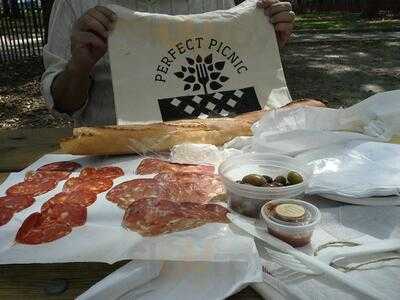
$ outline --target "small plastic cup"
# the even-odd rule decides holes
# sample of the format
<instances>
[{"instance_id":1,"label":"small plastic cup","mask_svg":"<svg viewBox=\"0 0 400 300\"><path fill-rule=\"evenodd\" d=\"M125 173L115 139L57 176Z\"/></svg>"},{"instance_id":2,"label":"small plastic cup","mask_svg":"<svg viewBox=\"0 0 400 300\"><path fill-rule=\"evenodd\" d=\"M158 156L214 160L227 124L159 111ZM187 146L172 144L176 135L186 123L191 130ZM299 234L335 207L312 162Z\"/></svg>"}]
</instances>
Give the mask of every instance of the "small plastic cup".
<instances>
[{"instance_id":1,"label":"small plastic cup","mask_svg":"<svg viewBox=\"0 0 400 300\"><path fill-rule=\"evenodd\" d=\"M228 197L228 205L231 210L248 217L255 218L259 217L261 208L265 203L273 199L292 198L303 198L306 186L310 175L310 171L303 163L296 159L288 156L271 154L260 154L251 153L232 157L222 163L219 168L219 173L225 186ZM274 187L260 187L237 183L237 181L242 179L245 175L254 174L267 175L275 178L276 176L285 175L290 171L294 171L300 174L303 178L303 182L292 186Z\"/></svg>"},{"instance_id":2,"label":"small plastic cup","mask_svg":"<svg viewBox=\"0 0 400 300\"><path fill-rule=\"evenodd\" d=\"M262 207L261 212L262 217L266 224L270 234L295 247L303 247L310 243L314 231L321 218L320 210L315 206L307 202L295 199L280 199L278 200L274 200L267 203ZM296 204L303 207L305 209L306 213L304 221L298 222L286 222L274 216L273 211L279 204Z\"/></svg>"}]
</instances>

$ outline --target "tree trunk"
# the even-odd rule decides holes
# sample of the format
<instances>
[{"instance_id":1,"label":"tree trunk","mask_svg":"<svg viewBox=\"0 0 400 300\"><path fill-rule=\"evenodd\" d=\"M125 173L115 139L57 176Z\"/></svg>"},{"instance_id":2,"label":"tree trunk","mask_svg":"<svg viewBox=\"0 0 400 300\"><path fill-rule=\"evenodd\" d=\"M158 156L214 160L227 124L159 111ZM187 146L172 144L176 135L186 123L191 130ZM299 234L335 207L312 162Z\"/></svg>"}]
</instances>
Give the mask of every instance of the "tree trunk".
<instances>
[{"instance_id":1,"label":"tree trunk","mask_svg":"<svg viewBox=\"0 0 400 300\"><path fill-rule=\"evenodd\" d=\"M8 16L12 15L11 14L10 6L9 5L8 0L2 0L3 15Z\"/></svg>"},{"instance_id":2,"label":"tree trunk","mask_svg":"<svg viewBox=\"0 0 400 300\"><path fill-rule=\"evenodd\" d=\"M18 1L16 0L9 0L9 4L11 11L11 13L12 17L17 18L20 16L20 13L18 5Z\"/></svg>"},{"instance_id":3,"label":"tree trunk","mask_svg":"<svg viewBox=\"0 0 400 300\"><path fill-rule=\"evenodd\" d=\"M377 17L379 13L380 7L379 1L373 0L366 0L364 6L364 12L363 14L368 18L375 18Z\"/></svg>"}]
</instances>

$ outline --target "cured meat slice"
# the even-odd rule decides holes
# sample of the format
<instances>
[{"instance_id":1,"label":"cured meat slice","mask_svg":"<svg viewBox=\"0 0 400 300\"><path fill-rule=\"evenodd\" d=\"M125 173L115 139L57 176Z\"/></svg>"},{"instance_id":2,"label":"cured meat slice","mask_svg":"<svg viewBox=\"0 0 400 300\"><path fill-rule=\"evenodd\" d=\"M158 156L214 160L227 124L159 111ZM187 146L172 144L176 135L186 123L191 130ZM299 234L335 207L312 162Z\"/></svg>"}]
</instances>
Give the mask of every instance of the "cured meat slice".
<instances>
[{"instance_id":1,"label":"cured meat slice","mask_svg":"<svg viewBox=\"0 0 400 300\"><path fill-rule=\"evenodd\" d=\"M48 179L49 180L39 181L25 181L12 186L8 189L7 188L6 194L9 196L19 196L30 195L34 197L44 194L55 188L57 184L57 181Z\"/></svg>"},{"instance_id":2,"label":"cured meat slice","mask_svg":"<svg viewBox=\"0 0 400 300\"><path fill-rule=\"evenodd\" d=\"M202 204L207 203L216 196L225 193L225 189L223 183L217 175L190 173L159 173L154 179L159 182L160 185L164 187L167 192L168 196L171 201L182 202L193 202Z\"/></svg>"},{"instance_id":3,"label":"cured meat slice","mask_svg":"<svg viewBox=\"0 0 400 300\"><path fill-rule=\"evenodd\" d=\"M49 203L43 206L41 210L42 216L45 220L49 219L52 222L60 223L64 224L68 224L73 227L81 226L85 224L87 219L87 210L84 206L74 203Z\"/></svg>"},{"instance_id":4,"label":"cured meat slice","mask_svg":"<svg viewBox=\"0 0 400 300\"><path fill-rule=\"evenodd\" d=\"M42 213L33 213L24 221L17 234L15 238L16 242L24 244L35 245L50 242L61 238L67 235L72 231L72 227L66 223L57 223L55 220L43 218Z\"/></svg>"},{"instance_id":5,"label":"cured meat slice","mask_svg":"<svg viewBox=\"0 0 400 300\"><path fill-rule=\"evenodd\" d=\"M41 182L49 180L60 181L67 179L70 175L72 173L65 171L31 171L33 172L28 172L25 177L26 182L27 181L37 181Z\"/></svg>"},{"instance_id":6,"label":"cured meat slice","mask_svg":"<svg viewBox=\"0 0 400 300\"><path fill-rule=\"evenodd\" d=\"M156 180L152 179L135 179L120 184L116 186L107 193L106 198L110 201L116 203L120 208L126 209L129 205L138 200L145 198L157 198L161 199L166 197L165 191Z\"/></svg>"},{"instance_id":7,"label":"cured meat slice","mask_svg":"<svg viewBox=\"0 0 400 300\"><path fill-rule=\"evenodd\" d=\"M201 205L201 204L189 202L179 203L170 201L163 199L149 198L139 200L132 203L128 208L125 213L123 221L123 226L137 232L143 236L153 236L191 229L201 226L208 223L229 223L226 215L228 211L224 207L214 204Z\"/></svg>"},{"instance_id":8,"label":"cured meat slice","mask_svg":"<svg viewBox=\"0 0 400 300\"><path fill-rule=\"evenodd\" d=\"M210 174L214 174L215 170L214 166L202 165L196 165L178 164L153 158L149 158L142 160L136 171L136 173L140 175L153 174L165 172L172 173L176 172L187 173Z\"/></svg>"},{"instance_id":9,"label":"cured meat slice","mask_svg":"<svg viewBox=\"0 0 400 300\"><path fill-rule=\"evenodd\" d=\"M203 208L206 212L205 214L208 221L212 222L221 223L230 223L229 219L227 218L227 214L230 212L226 208L220 205L216 204L207 204L203 206Z\"/></svg>"},{"instance_id":10,"label":"cured meat slice","mask_svg":"<svg viewBox=\"0 0 400 300\"><path fill-rule=\"evenodd\" d=\"M81 191L82 190L90 191L96 194L98 194L106 191L112 187L114 182L110 179L106 178L100 179L101 178L83 177L74 177L69 179L64 183L63 190L65 192Z\"/></svg>"},{"instance_id":11,"label":"cured meat slice","mask_svg":"<svg viewBox=\"0 0 400 300\"><path fill-rule=\"evenodd\" d=\"M14 211L11 209L3 207L0 207L0 226L6 225L12 218L14 214Z\"/></svg>"},{"instance_id":12,"label":"cured meat slice","mask_svg":"<svg viewBox=\"0 0 400 300\"><path fill-rule=\"evenodd\" d=\"M84 207L87 207L91 205L95 202L97 198L96 194L90 191L82 190L77 190L79 191L74 191L69 193L63 192L60 193L51 198L46 202L42 205L42 211L45 210L50 206L54 204L76 204L80 205Z\"/></svg>"},{"instance_id":13,"label":"cured meat slice","mask_svg":"<svg viewBox=\"0 0 400 300\"><path fill-rule=\"evenodd\" d=\"M152 236L186 230L195 228L205 224L205 221L193 218L186 218L184 213L179 209L179 205L177 203L165 200L161 200L153 198L143 199L133 202L126 211L124 216L123 223L124 226L132 230L137 232L143 236Z\"/></svg>"},{"instance_id":14,"label":"cured meat slice","mask_svg":"<svg viewBox=\"0 0 400 300\"><path fill-rule=\"evenodd\" d=\"M72 172L81 167L82 166L78 163L69 161L62 161L60 162L56 162L45 165L39 168L38 171L61 171Z\"/></svg>"},{"instance_id":15,"label":"cured meat slice","mask_svg":"<svg viewBox=\"0 0 400 300\"><path fill-rule=\"evenodd\" d=\"M8 196L0 197L0 211L4 209L10 209L13 213L17 213L31 206L35 201L33 197L29 195L24 195L26 196Z\"/></svg>"},{"instance_id":16,"label":"cured meat slice","mask_svg":"<svg viewBox=\"0 0 400 300\"><path fill-rule=\"evenodd\" d=\"M203 220L209 223L229 223L229 220L226 215L229 211L224 207L220 205L216 204L208 204L202 205L197 203L189 202L179 203L179 209L184 213L185 217L190 218L195 218Z\"/></svg>"},{"instance_id":17,"label":"cured meat slice","mask_svg":"<svg viewBox=\"0 0 400 300\"><path fill-rule=\"evenodd\" d=\"M118 167L104 167L96 169L97 168L87 167L82 170L80 174L80 177L85 177L104 178L108 178L112 180L124 175L124 173L122 169Z\"/></svg>"}]
</instances>

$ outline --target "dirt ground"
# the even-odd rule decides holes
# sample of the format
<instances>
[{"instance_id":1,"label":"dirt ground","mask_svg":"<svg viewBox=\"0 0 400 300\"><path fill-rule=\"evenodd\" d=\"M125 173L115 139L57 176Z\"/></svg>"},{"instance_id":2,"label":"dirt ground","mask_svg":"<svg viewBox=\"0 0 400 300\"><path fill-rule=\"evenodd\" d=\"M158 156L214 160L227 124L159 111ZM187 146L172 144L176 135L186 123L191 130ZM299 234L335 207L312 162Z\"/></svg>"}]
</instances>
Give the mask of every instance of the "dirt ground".
<instances>
[{"instance_id":1,"label":"dirt ground","mask_svg":"<svg viewBox=\"0 0 400 300\"><path fill-rule=\"evenodd\" d=\"M326 100L330 107L347 107L364 99L378 92L398 89L400 85L400 42L394 41L372 41L370 42L349 42L293 43L288 45L282 52L282 59L289 88L294 99L301 98L312 98ZM33 59L6 66L0 66L0 129L34 128L45 127L67 127L72 126L72 122L67 118L53 116L49 113L41 96L40 89L40 77L43 70L41 59Z\"/></svg>"}]
</instances>

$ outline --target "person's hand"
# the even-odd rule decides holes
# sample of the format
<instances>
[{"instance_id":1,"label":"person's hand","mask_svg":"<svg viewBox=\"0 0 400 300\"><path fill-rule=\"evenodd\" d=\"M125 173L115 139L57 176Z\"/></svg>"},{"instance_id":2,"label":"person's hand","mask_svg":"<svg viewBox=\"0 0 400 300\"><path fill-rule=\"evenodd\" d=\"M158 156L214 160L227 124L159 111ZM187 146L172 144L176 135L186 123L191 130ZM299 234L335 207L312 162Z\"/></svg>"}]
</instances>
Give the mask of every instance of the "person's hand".
<instances>
[{"instance_id":1,"label":"person's hand","mask_svg":"<svg viewBox=\"0 0 400 300\"><path fill-rule=\"evenodd\" d=\"M68 67L84 75L88 75L99 60L104 56L107 51L107 40L110 32L117 17L111 10L101 6L97 6L87 11L81 18L79 18L74 25L71 36L71 51L72 57Z\"/></svg>"},{"instance_id":2,"label":"person's hand","mask_svg":"<svg viewBox=\"0 0 400 300\"><path fill-rule=\"evenodd\" d=\"M295 14L292 10L291 2L281 2L278 0L259 0L257 4L259 8L264 9L265 13L270 19L271 23L274 25L277 36L279 46L282 47L287 43L293 30L295 18Z\"/></svg>"}]
</instances>

